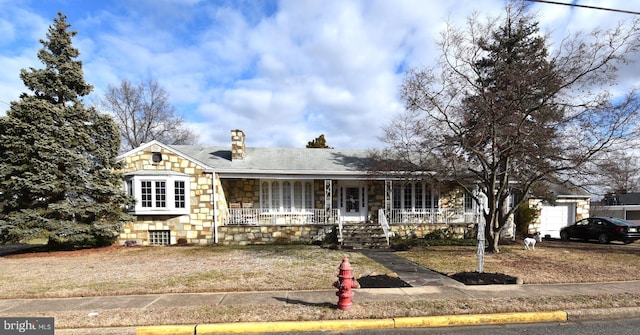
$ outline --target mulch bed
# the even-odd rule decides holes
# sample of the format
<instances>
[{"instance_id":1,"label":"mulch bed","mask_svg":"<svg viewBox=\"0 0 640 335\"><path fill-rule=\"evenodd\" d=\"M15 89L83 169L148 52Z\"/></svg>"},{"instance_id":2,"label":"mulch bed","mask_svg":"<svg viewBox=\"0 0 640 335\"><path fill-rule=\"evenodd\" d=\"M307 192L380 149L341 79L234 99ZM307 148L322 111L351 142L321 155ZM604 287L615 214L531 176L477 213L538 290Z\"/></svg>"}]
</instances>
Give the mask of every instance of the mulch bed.
<instances>
[{"instance_id":1,"label":"mulch bed","mask_svg":"<svg viewBox=\"0 0 640 335\"><path fill-rule=\"evenodd\" d=\"M386 275L368 275L370 276L365 276L358 279L357 280L361 288L385 288L408 287L412 287L407 283L399 278Z\"/></svg>"},{"instance_id":2,"label":"mulch bed","mask_svg":"<svg viewBox=\"0 0 640 335\"><path fill-rule=\"evenodd\" d=\"M451 275L450 277L466 285L483 285L506 284L517 284L517 278L505 274L497 273L490 273L482 272L484 273L474 272L461 272Z\"/></svg>"},{"instance_id":3,"label":"mulch bed","mask_svg":"<svg viewBox=\"0 0 640 335\"><path fill-rule=\"evenodd\" d=\"M484 285L517 284L517 278L504 274L496 273L461 272L452 275L449 277L466 285ZM410 287L412 286L399 278L386 275L371 275L362 277L357 280L361 288L387 288Z\"/></svg>"}]
</instances>

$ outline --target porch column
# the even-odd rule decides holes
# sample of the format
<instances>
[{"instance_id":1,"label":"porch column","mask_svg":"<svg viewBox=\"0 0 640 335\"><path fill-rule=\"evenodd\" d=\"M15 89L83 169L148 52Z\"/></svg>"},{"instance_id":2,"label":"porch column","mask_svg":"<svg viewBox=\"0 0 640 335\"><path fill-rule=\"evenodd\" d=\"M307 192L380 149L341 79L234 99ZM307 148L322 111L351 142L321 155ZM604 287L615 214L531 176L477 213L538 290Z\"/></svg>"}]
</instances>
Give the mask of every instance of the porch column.
<instances>
[{"instance_id":1,"label":"porch column","mask_svg":"<svg viewBox=\"0 0 640 335\"><path fill-rule=\"evenodd\" d=\"M390 215L391 214L393 197L393 189L392 180L386 180L385 178L384 203L384 207L386 215Z\"/></svg>"},{"instance_id":2,"label":"porch column","mask_svg":"<svg viewBox=\"0 0 640 335\"><path fill-rule=\"evenodd\" d=\"M324 180L324 203L325 215L329 218L332 213L332 180ZM331 222L333 219L333 217L331 217Z\"/></svg>"}]
</instances>

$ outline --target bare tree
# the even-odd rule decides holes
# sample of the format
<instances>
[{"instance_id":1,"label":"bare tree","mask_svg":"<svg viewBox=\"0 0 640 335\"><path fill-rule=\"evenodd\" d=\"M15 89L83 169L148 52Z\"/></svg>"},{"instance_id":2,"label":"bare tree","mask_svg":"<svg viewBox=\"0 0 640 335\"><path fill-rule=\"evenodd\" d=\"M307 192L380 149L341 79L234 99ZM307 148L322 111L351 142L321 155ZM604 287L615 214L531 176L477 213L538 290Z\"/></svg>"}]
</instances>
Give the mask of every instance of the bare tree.
<instances>
[{"instance_id":1,"label":"bare tree","mask_svg":"<svg viewBox=\"0 0 640 335\"><path fill-rule=\"evenodd\" d=\"M98 103L100 108L112 114L119 127L122 140L122 151L130 150L152 140L157 140L167 144L195 144L198 140L198 136L185 125L182 117L176 113L169 101L169 97L166 91L154 79L148 79L135 85L124 79L118 87L109 86L105 95Z\"/></svg>"},{"instance_id":2,"label":"bare tree","mask_svg":"<svg viewBox=\"0 0 640 335\"><path fill-rule=\"evenodd\" d=\"M547 37L540 32L535 16L528 12L524 1L508 2L501 16L482 21L477 14L470 17L462 30L449 24L443 32L438 44L441 55L435 67L411 70L405 77L401 93L407 109L385 128L384 140L390 147L380 156L403 166L386 167L397 170L432 171L434 176L454 183L474 195L474 200L482 206L486 227L485 233L489 251L498 252L500 234L519 204L509 208L509 198L511 194L533 195L546 192L550 183L570 181L574 185L581 185L586 167L593 158L608 151L614 146L631 138L637 126L638 96L634 90L622 97L615 97L605 88L616 82L617 66L628 61L640 47L640 21L623 22L611 31L595 30L588 35L579 34L567 37L550 52Z\"/></svg>"},{"instance_id":3,"label":"bare tree","mask_svg":"<svg viewBox=\"0 0 640 335\"><path fill-rule=\"evenodd\" d=\"M606 193L621 194L638 191L640 186L640 163L637 157L630 153L623 151L616 151L603 156L594 164L596 168L593 175L596 180L596 184L600 189Z\"/></svg>"}]
</instances>

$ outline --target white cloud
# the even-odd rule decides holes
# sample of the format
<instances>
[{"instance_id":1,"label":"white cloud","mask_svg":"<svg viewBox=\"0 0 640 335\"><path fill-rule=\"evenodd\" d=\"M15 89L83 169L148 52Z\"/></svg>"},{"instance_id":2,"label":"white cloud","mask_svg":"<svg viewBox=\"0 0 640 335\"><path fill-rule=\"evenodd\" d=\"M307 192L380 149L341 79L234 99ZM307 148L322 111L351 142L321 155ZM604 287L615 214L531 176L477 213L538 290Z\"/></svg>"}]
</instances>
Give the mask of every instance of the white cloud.
<instances>
[{"instance_id":1,"label":"white cloud","mask_svg":"<svg viewBox=\"0 0 640 335\"><path fill-rule=\"evenodd\" d=\"M87 81L96 87L93 96L102 95L109 84L118 85L122 79L137 81L152 77L167 91L178 112L184 115L189 125L201 135L201 144L228 145L230 129L244 129L249 145L302 147L323 132L330 145L339 148L368 148L380 145L376 138L392 116L403 109L398 93L405 69L432 65L438 56L435 42L447 19L454 25L462 25L473 10L480 11L482 16L500 14L504 0L454 1L441 2L417 0L329 0L285 0L278 2L258 1L239 2L163 1L109 1L70 5L64 1L52 1L46 6L38 1L8 8L0 16L0 30L11 32L0 38L0 58L5 70L0 75L0 101L14 101L23 89L18 76L20 68L40 65L36 58L38 39L43 38L54 14L43 7L58 6L69 12L69 21L79 33L74 43L80 49ZM552 37L556 40L570 31L589 29L597 24L607 24L628 16L552 5L532 4L540 12L541 26L553 30ZM580 3L640 10L621 0L613 1L580 1ZM621 76L621 86L636 84L636 65Z\"/></svg>"}]
</instances>

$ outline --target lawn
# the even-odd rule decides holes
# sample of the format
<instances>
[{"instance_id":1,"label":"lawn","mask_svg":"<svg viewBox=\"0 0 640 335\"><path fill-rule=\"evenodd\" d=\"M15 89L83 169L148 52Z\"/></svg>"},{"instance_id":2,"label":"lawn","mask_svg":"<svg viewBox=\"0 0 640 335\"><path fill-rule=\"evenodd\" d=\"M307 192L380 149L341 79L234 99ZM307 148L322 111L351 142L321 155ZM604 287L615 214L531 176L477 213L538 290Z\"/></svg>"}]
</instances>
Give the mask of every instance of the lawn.
<instances>
[{"instance_id":1,"label":"lawn","mask_svg":"<svg viewBox=\"0 0 640 335\"><path fill-rule=\"evenodd\" d=\"M356 251L335 250L314 246L278 246L214 247L182 246L162 247L113 247L72 251L25 253L0 257L0 298L40 298L192 292L221 292L331 289L338 273L338 267L343 257L348 256L355 276L373 273L389 273L388 269ZM484 272L500 273L521 278L525 284L596 282L640 280L640 242L627 245L613 244L603 245L594 243L545 241L538 244L536 250L527 251L519 244L506 244L501 246L501 254L485 254ZM398 251L397 254L426 267L445 274L477 270L476 248L472 246L430 246L413 248L407 251Z\"/></svg>"},{"instance_id":2,"label":"lawn","mask_svg":"<svg viewBox=\"0 0 640 335\"><path fill-rule=\"evenodd\" d=\"M359 253L332 250L315 246L302 246L192 247L173 246L169 247L113 247L72 251L29 253L0 257L0 298L37 298L172 293L298 290L331 289L338 273L338 268L344 256L348 256L351 264L361 275L373 272L386 273L387 269Z\"/></svg>"},{"instance_id":3,"label":"lawn","mask_svg":"<svg viewBox=\"0 0 640 335\"><path fill-rule=\"evenodd\" d=\"M174 246L170 247L115 247L65 252L27 253L0 257L0 298L43 298L174 292L209 292L267 290L295 290L332 289L342 257L348 256L355 275L366 275L372 273L388 273L387 269L355 251L334 250L313 246L199 247L194 246ZM213 305L146 310L113 309L100 311L100 318L87 318L88 311L60 311L46 314L56 319L56 328L133 326L156 324L181 324L250 321L308 320L349 318L353 319L431 315L483 313L633 306L640 306L640 294L610 294L603 292L593 296L569 296L529 299L522 298L441 300L432 299L354 304L352 310L346 312L324 305L289 304L282 306L223 306ZM486 254L484 272L497 272L523 278L525 283L559 283L640 280L640 244L622 245L604 245L574 242L568 243L543 241L532 251L525 251L520 244L503 245L501 254ZM476 248L455 246L413 248L398 254L442 273L450 274L465 271L474 271L477 267Z\"/></svg>"},{"instance_id":4,"label":"lawn","mask_svg":"<svg viewBox=\"0 0 640 335\"><path fill-rule=\"evenodd\" d=\"M508 243L500 247L501 252L497 254L485 254L484 272L502 273L515 277L521 278L525 284L543 284L622 281L633 280L640 280L640 242L628 245L616 244L600 244L588 242L576 242L544 241L537 244L535 250L524 250L523 245ZM472 246L432 246L428 247L413 248L407 251L398 252L399 255L433 270L446 274L468 271L477 271L478 265L477 248Z\"/></svg>"}]
</instances>

